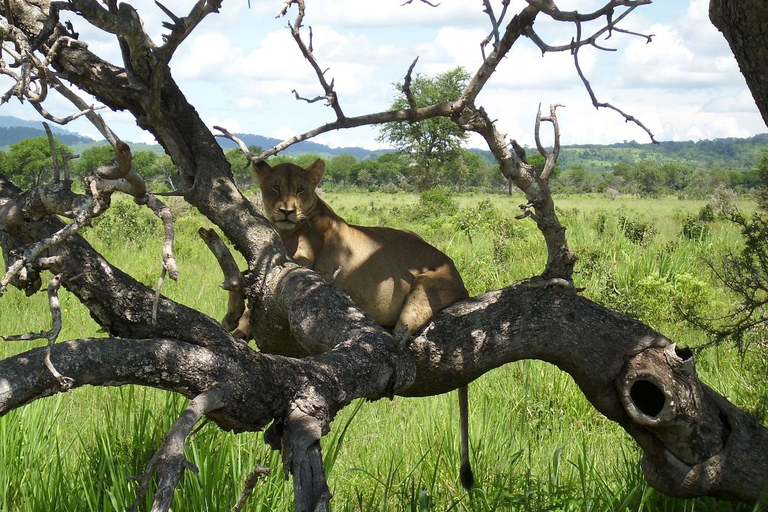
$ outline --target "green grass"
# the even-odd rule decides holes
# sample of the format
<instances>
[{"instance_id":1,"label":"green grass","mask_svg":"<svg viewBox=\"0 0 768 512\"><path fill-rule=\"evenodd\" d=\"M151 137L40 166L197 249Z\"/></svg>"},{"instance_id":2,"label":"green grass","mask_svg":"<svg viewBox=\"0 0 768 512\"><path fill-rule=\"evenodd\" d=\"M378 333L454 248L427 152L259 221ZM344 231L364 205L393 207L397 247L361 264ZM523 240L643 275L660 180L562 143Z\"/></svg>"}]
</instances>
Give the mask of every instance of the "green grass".
<instances>
[{"instance_id":1,"label":"green grass","mask_svg":"<svg viewBox=\"0 0 768 512\"><path fill-rule=\"evenodd\" d=\"M566 373L539 361L520 361L486 374L470 386L472 460L478 484L470 497L458 484L459 453L456 396L452 393L435 397L356 402L340 413L322 442L335 511L712 511L751 510L711 499L677 500L660 495L645 484L639 469L640 453L624 431L595 412ZM0 512L62 511L124 510L136 497L128 477L140 474L173 420L187 404L182 398L154 390L128 386L121 388L84 388L35 402L0 419ZM697 347L708 340L679 320L673 307L692 307L710 314L724 311L729 299L702 264L738 243L738 232L722 220L708 224L709 234L695 241L681 237L682 222L702 209L703 201L620 199L612 201L600 196L556 199L572 248L581 256L576 282L588 297L644 321L681 344ZM458 196L458 214L444 215L420 206L418 196L406 194L329 194L325 197L338 213L353 223L388 225L413 229L454 258L472 295L499 288L542 271L546 256L541 238L531 220L512 220L523 197L493 196L491 209L483 196ZM174 510L227 511L237 500L246 476L257 463L272 468L272 474L257 486L246 511L293 510L292 485L284 480L279 454L266 447L260 433L232 434L209 424L190 440L186 454L200 468L200 474L185 473L174 499ZM151 287L158 277L161 240L156 222L128 204L85 235L106 257ZM222 275L213 258L194 232L207 221L192 212L177 222L177 256L182 272L179 283L166 282L163 293L219 319L226 308L226 294L217 287ZM700 378L744 409L757 411L758 400L768 394L761 369L749 353L740 356L727 346L697 354ZM12 290L0 301L0 334L47 329L50 317L43 292L29 299ZM62 290L65 329L61 339L98 335L99 329L76 299ZM621 217L653 226L654 235L641 244L628 240L620 222ZM0 356L7 357L43 342L0 344ZM125 238L143 239L147 234L155 237L134 247L124 243ZM474 220L467 230L459 228L462 217Z\"/></svg>"}]
</instances>

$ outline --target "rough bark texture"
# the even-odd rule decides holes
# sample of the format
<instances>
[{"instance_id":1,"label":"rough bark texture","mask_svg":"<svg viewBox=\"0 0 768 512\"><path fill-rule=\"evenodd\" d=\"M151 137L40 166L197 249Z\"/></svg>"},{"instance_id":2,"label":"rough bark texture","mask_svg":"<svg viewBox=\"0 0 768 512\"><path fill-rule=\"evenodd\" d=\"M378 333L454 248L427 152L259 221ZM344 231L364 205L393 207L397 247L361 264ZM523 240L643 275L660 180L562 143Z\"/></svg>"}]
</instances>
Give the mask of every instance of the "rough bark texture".
<instances>
[{"instance_id":1,"label":"rough bark texture","mask_svg":"<svg viewBox=\"0 0 768 512\"><path fill-rule=\"evenodd\" d=\"M49 22L49 1L7 0L0 11L10 5L17 27L40 46L60 75L114 109L127 110L158 139L180 170L183 196L222 230L248 262L244 285L259 353L231 336L216 320L162 297L156 323L152 320L153 292L111 265L76 234L49 249L44 260L30 262L31 276L42 268L61 274L62 282L117 339L77 340L55 345L52 356L60 373L74 379L74 386L140 384L176 391L192 398L217 388L217 409L207 414L223 428L258 431L275 420L268 435L284 440L284 465L293 475L298 510L325 510L330 500L318 442L336 413L357 397L376 399L394 394L423 396L452 390L507 362L531 358L549 361L571 375L589 400L602 414L621 425L643 449L645 474L653 485L674 496L709 496L754 502L768 481L768 431L698 381L690 355L653 330L580 297L569 283L575 261L555 212L546 180L535 174L522 156L511 151L485 112L473 104L480 89L512 44L530 28L540 10L531 3L509 22L504 34L469 86L476 88L457 101L414 112L390 113L380 119L441 115L483 135L499 160L502 171L527 193L533 215L545 238L550 256L544 274L557 280L535 279L456 304L438 314L405 350L399 349L387 333L354 307L349 298L314 273L289 261L275 231L236 187L222 149L172 79L166 65L173 47L155 47L144 33L135 11L127 3L107 9L95 0L75 0L65 5L98 27L120 36L124 68L102 61L58 24ZM43 348L0 361L0 414L61 390L59 382L45 369ZM0 178L0 221L4 254L52 234L63 226L56 217L36 215L36 200ZM189 30L189 16L168 40L177 44ZM309 355L297 360L273 354ZM216 9L204 2L198 8Z\"/></svg>"},{"instance_id":2,"label":"rough bark texture","mask_svg":"<svg viewBox=\"0 0 768 512\"><path fill-rule=\"evenodd\" d=\"M763 0L710 0L709 13L713 25L719 29L729 44L765 123L768 124L768 59L768 8Z\"/></svg>"}]
</instances>

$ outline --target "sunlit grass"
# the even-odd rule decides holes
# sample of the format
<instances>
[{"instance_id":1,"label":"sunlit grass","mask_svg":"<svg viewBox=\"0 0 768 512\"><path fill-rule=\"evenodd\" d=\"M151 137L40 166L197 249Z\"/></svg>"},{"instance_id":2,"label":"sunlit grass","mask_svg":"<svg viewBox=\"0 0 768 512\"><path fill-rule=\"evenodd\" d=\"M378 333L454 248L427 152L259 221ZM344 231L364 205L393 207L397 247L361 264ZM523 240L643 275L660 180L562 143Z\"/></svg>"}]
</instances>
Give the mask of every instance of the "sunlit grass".
<instances>
[{"instance_id":1,"label":"sunlit grass","mask_svg":"<svg viewBox=\"0 0 768 512\"><path fill-rule=\"evenodd\" d=\"M470 431L477 486L470 498L459 485L458 409L454 392L436 397L355 402L340 413L322 442L335 511L496 511L707 511L750 510L714 500L675 500L656 493L644 483L639 467L640 452L623 430L594 411L567 374L546 363L521 360L488 373L470 385ZM128 386L121 388L84 388L35 402L0 419L0 512L125 510L136 495L127 477L141 473L173 420L186 405L185 399L158 391ZM705 337L677 319L662 291L712 312L722 311L728 300L704 264L739 242L738 230L721 220L710 224L707 238L689 241L681 236L683 219L696 215L706 202L627 198L579 197L556 200L572 248L582 257L575 278L587 297L638 317L680 344L698 346ZM324 197L340 215L357 224L382 224L412 229L453 257L472 295L499 288L542 271L547 256L541 238L532 220L512 221L511 235L503 238L482 226L471 229L472 241L451 216L423 214L416 194L328 194ZM272 474L257 487L245 510L255 511L293 510L292 485L284 480L279 453L267 448L260 433L234 434L208 424L191 439L186 452L201 474L186 473L175 496L174 510L227 511L237 500L246 476L257 463L272 468ZM193 213L177 221L177 255L182 273L179 283L166 282L162 293L219 319L225 311L226 295L217 285L223 277L214 259L196 235L198 225L211 226L200 216ZM754 366L726 346L697 355L701 379L747 410L766 389ZM153 288L160 272L160 237L136 246L96 228L85 235L112 262ZM27 299L12 289L0 301L0 334L47 330L51 321L44 292ZM63 289L64 330L61 339L103 335L84 307ZM620 226L620 217L647 222L654 227L655 235L642 245L628 240ZM523 197L491 196L494 209L505 218L515 217ZM0 344L2 357L40 346L43 341ZM469 195L456 198L461 209L477 208L487 196ZM156 230L155 224L137 219L136 229ZM705 296L696 296L699 280L707 291Z\"/></svg>"}]
</instances>

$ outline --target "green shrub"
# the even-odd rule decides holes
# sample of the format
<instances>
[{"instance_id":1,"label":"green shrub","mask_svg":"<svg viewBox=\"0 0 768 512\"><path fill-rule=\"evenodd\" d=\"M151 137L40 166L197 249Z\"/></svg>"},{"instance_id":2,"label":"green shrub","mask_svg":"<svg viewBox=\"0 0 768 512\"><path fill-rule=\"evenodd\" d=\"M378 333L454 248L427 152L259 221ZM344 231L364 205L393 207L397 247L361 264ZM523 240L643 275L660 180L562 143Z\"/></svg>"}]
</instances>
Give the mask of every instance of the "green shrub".
<instances>
[{"instance_id":1,"label":"green shrub","mask_svg":"<svg viewBox=\"0 0 768 512\"><path fill-rule=\"evenodd\" d=\"M656 230L652 224L639 220L634 220L621 216L619 219L619 224L625 237L633 243L638 245L645 246L653 239L656 234Z\"/></svg>"},{"instance_id":2,"label":"green shrub","mask_svg":"<svg viewBox=\"0 0 768 512\"><path fill-rule=\"evenodd\" d=\"M708 237L710 230L709 226L702 221L701 217L697 218L693 217L689 217L683 221L682 234L683 238L696 241L700 241Z\"/></svg>"},{"instance_id":3,"label":"green shrub","mask_svg":"<svg viewBox=\"0 0 768 512\"><path fill-rule=\"evenodd\" d=\"M428 216L451 216L457 213L459 209L457 202L453 199L451 191L445 187L436 187L423 192L420 196L420 212Z\"/></svg>"},{"instance_id":4,"label":"green shrub","mask_svg":"<svg viewBox=\"0 0 768 512\"><path fill-rule=\"evenodd\" d=\"M112 202L111 207L102 215L94 220L93 225L95 236L109 247L113 247L123 244L142 245L158 240L162 240L163 232L162 222L146 207L137 205L128 201L118 200Z\"/></svg>"}]
</instances>

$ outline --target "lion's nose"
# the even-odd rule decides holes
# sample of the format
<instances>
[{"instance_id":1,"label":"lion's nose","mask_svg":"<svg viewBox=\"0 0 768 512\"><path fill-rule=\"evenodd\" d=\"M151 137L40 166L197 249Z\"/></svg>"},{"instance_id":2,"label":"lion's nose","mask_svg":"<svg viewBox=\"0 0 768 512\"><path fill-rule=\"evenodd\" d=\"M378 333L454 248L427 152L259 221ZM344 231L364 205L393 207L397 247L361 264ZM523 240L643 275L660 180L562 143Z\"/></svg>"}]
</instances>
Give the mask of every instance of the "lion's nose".
<instances>
[{"instance_id":1,"label":"lion's nose","mask_svg":"<svg viewBox=\"0 0 768 512\"><path fill-rule=\"evenodd\" d=\"M291 215L294 214L295 210L293 209L286 209L280 208L279 211L286 219Z\"/></svg>"}]
</instances>

